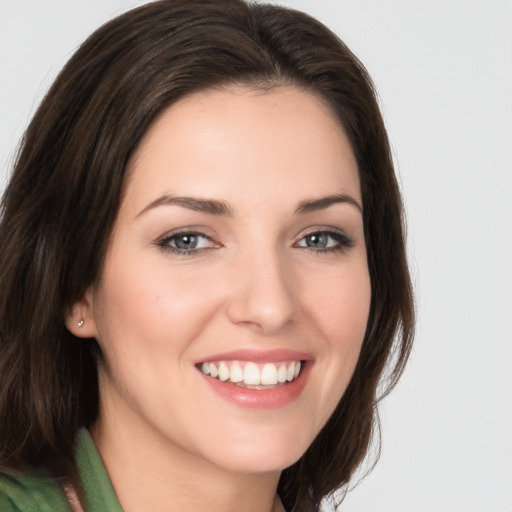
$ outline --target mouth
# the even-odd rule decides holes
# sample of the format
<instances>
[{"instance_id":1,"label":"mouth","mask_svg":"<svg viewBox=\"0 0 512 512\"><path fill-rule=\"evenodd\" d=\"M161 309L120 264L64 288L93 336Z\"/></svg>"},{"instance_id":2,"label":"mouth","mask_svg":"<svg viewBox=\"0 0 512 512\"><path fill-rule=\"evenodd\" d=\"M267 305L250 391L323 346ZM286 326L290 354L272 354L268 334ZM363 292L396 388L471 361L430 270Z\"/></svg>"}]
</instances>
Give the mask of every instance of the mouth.
<instances>
[{"instance_id":1,"label":"mouth","mask_svg":"<svg viewBox=\"0 0 512 512\"><path fill-rule=\"evenodd\" d=\"M199 370L205 375L222 382L231 383L241 388L257 390L264 390L277 388L293 382L299 377L306 361L300 360L289 360L285 361L261 363L256 361L219 360L215 361L202 362L196 365Z\"/></svg>"},{"instance_id":2,"label":"mouth","mask_svg":"<svg viewBox=\"0 0 512 512\"><path fill-rule=\"evenodd\" d=\"M298 400L307 384L316 359L311 354L287 349L259 350L241 349L211 356L206 359L196 361L195 365L198 373L211 390L217 395L238 407L264 410L275 409L289 406Z\"/></svg>"}]
</instances>

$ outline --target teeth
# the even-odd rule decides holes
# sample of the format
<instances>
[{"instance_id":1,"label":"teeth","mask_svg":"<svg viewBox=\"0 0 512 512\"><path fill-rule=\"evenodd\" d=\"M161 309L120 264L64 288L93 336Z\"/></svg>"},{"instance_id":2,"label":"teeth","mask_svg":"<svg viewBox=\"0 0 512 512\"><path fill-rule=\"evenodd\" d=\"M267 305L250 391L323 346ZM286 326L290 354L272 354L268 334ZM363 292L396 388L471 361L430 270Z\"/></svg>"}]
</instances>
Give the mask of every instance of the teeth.
<instances>
[{"instance_id":1,"label":"teeth","mask_svg":"<svg viewBox=\"0 0 512 512\"><path fill-rule=\"evenodd\" d=\"M281 364L278 371L278 381L279 383L283 383L286 381L287 371L286 366L285 364Z\"/></svg>"},{"instance_id":2,"label":"teeth","mask_svg":"<svg viewBox=\"0 0 512 512\"><path fill-rule=\"evenodd\" d=\"M273 386L287 382L290 382L297 378L301 369L301 361L293 361L286 363L267 363L261 366L253 362L244 363L220 361L220 362L201 363L201 371L205 374L223 381L229 381L235 383L242 383L249 386Z\"/></svg>"},{"instance_id":3,"label":"teeth","mask_svg":"<svg viewBox=\"0 0 512 512\"><path fill-rule=\"evenodd\" d=\"M278 383L278 379L276 365L268 363L263 366L261 373L261 384L266 385L274 385Z\"/></svg>"},{"instance_id":4,"label":"teeth","mask_svg":"<svg viewBox=\"0 0 512 512\"><path fill-rule=\"evenodd\" d=\"M230 372L225 363L220 363L218 371L219 375L219 379L222 381L224 381L228 380L230 376Z\"/></svg>"},{"instance_id":5,"label":"teeth","mask_svg":"<svg viewBox=\"0 0 512 512\"><path fill-rule=\"evenodd\" d=\"M261 377L260 372L256 364L250 362L245 365L243 376L244 376L243 380L245 384L250 385L261 385Z\"/></svg>"},{"instance_id":6,"label":"teeth","mask_svg":"<svg viewBox=\"0 0 512 512\"><path fill-rule=\"evenodd\" d=\"M214 378L218 376L218 370L214 363L210 363L209 366L209 374Z\"/></svg>"},{"instance_id":7,"label":"teeth","mask_svg":"<svg viewBox=\"0 0 512 512\"><path fill-rule=\"evenodd\" d=\"M240 366L241 365L239 365L235 363L231 368L230 372L230 376L229 380L235 383L243 381L243 372Z\"/></svg>"}]
</instances>

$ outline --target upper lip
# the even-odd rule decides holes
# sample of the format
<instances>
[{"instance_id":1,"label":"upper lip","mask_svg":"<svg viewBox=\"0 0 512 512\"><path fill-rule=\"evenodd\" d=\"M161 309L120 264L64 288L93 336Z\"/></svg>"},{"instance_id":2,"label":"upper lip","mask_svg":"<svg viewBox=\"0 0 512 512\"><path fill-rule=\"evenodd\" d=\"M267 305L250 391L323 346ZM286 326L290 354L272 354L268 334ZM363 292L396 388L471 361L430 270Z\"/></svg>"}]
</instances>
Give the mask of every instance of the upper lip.
<instances>
[{"instance_id":1,"label":"upper lip","mask_svg":"<svg viewBox=\"0 0 512 512\"><path fill-rule=\"evenodd\" d=\"M224 361L247 361L264 363L269 362L278 362L294 360L297 361L309 361L314 360L312 356L304 352L294 350L286 349L258 350L250 349L239 349L237 350L215 354L196 361L196 364L205 362Z\"/></svg>"}]
</instances>

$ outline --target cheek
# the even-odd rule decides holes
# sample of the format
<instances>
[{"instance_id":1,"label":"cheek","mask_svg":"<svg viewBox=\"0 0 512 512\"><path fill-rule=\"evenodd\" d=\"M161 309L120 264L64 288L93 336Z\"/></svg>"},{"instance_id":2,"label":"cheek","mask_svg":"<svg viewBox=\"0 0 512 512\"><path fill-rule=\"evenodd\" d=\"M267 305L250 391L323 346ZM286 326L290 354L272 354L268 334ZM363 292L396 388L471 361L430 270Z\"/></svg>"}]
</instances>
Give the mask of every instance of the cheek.
<instances>
[{"instance_id":1,"label":"cheek","mask_svg":"<svg viewBox=\"0 0 512 512\"><path fill-rule=\"evenodd\" d=\"M359 350L366 329L371 299L371 289L368 271L366 265L335 274L318 275L316 281L318 291L310 299L310 307L314 310L314 314L317 319L317 323L325 338L330 344L332 349L346 350L352 348Z\"/></svg>"},{"instance_id":2,"label":"cheek","mask_svg":"<svg viewBox=\"0 0 512 512\"><path fill-rule=\"evenodd\" d=\"M190 406L181 394L173 392L190 383L190 354L189 350L215 313L218 300L211 287L206 288L204 277L187 271L171 272L165 263L159 265L152 261L131 261L127 257L123 262L106 266L101 283L94 298L97 337L104 356L104 372L103 391L107 406L115 396L120 397L140 415L159 425L167 424L170 416L183 413Z\"/></svg>"},{"instance_id":3,"label":"cheek","mask_svg":"<svg viewBox=\"0 0 512 512\"><path fill-rule=\"evenodd\" d=\"M309 301L309 308L310 314L315 320L314 324L319 331L319 335L324 342L321 348L322 356L319 360L322 367L319 376L318 386L321 390L317 397L318 415L318 430L323 426L334 410L344 393L351 379L358 360L367 325L371 296L371 289L369 276L366 264L349 269L345 272L333 273L326 275L318 274L316 281L318 293L311 294Z\"/></svg>"},{"instance_id":4,"label":"cheek","mask_svg":"<svg viewBox=\"0 0 512 512\"><path fill-rule=\"evenodd\" d=\"M191 268L172 272L164 262L155 262L152 257L142 261L114 258L105 268L100 286L94 296L94 313L98 340L107 353L119 346L124 351L141 351L144 357L150 357L153 352L147 351L149 347L175 352L183 348L197 336L218 309L219 299L214 292L215 288L211 286L211 280L205 279ZM154 357L160 357L157 351Z\"/></svg>"}]
</instances>

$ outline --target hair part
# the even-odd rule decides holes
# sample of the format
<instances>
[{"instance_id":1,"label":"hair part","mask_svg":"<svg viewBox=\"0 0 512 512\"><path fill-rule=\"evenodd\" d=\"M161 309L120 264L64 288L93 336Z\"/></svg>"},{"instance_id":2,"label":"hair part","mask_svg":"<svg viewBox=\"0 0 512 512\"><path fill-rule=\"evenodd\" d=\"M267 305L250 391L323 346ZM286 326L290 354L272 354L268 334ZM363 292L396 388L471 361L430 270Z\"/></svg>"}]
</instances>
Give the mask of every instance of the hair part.
<instances>
[{"instance_id":1,"label":"hair part","mask_svg":"<svg viewBox=\"0 0 512 512\"><path fill-rule=\"evenodd\" d=\"M241 0L160 0L128 12L99 28L75 53L51 87L25 133L10 182L3 197L0 234L0 466L11 468L44 467L58 476L72 476L74 442L79 427L93 425L98 413L97 359L101 356L97 341L76 339L63 325L69 306L79 300L99 276L127 178L128 162L151 124L161 112L184 96L211 88L237 84L264 90L284 84L306 89L324 99L346 132L358 163L364 212L363 216L372 294L367 330L354 376L333 415L302 458L282 473L278 491L285 506L298 512L317 510L321 499L348 482L367 452L377 422L377 391L387 365L391 364L385 389L392 389L403 371L411 348L414 320L411 285L406 261L402 207L387 137L370 77L360 62L330 30L306 14L281 7L246 3Z\"/></svg>"}]
</instances>

